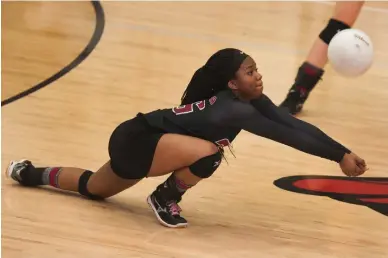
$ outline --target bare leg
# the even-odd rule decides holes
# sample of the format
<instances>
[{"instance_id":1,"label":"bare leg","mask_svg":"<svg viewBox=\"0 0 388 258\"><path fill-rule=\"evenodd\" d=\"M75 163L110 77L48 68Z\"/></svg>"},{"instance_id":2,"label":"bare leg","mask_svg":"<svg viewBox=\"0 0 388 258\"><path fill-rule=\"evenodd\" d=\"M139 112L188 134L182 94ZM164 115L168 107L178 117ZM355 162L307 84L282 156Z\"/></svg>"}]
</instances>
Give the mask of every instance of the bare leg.
<instances>
[{"instance_id":1,"label":"bare leg","mask_svg":"<svg viewBox=\"0 0 388 258\"><path fill-rule=\"evenodd\" d=\"M219 150L214 144L197 138L172 134L165 134L160 140L156 149L153 162L148 177L161 176L176 171L183 182L189 185L193 185L200 181L200 178L193 175L187 167L189 165L201 158L215 153ZM100 168L97 172L93 174L88 182L87 189L93 194L106 198L110 197L138 183L141 180L131 180L120 178L113 172L109 161L105 165ZM59 176L59 187L65 190L78 191L79 176L86 170L74 168L63 168Z\"/></svg>"},{"instance_id":2,"label":"bare leg","mask_svg":"<svg viewBox=\"0 0 388 258\"><path fill-rule=\"evenodd\" d=\"M358 2L337 2L335 7L334 14L332 18L343 22L351 27L354 25L363 5L364 5L364 1L360 1ZM310 63L310 64L319 68L324 68L328 61L327 57L328 45L318 37L315 41L307 57L306 62Z\"/></svg>"},{"instance_id":3,"label":"bare leg","mask_svg":"<svg viewBox=\"0 0 388 258\"><path fill-rule=\"evenodd\" d=\"M218 149L216 145L210 142L200 139L192 137L173 134L165 134L160 140L156 149L153 161L148 177L161 176L181 168L185 168L201 158L211 155L218 152Z\"/></svg>"},{"instance_id":4,"label":"bare leg","mask_svg":"<svg viewBox=\"0 0 388 258\"><path fill-rule=\"evenodd\" d=\"M211 143L197 138L179 135L169 134L165 134L160 140L157 147L152 165L148 176L161 176L176 170L180 178L192 186L201 179L190 173L188 166L201 158L212 154L218 151L217 147ZM78 192L80 177L87 169L70 167L58 167L36 168L32 167L24 171L20 169L20 174L21 178L15 175L14 179L25 185L31 186L44 185L48 185L69 191ZM110 197L138 183L141 180L130 180L121 178L114 173L109 161L91 176L87 184L87 188L90 193L105 198ZM10 166L7 171L9 176L12 176L12 170L14 167Z\"/></svg>"},{"instance_id":5,"label":"bare leg","mask_svg":"<svg viewBox=\"0 0 388 258\"><path fill-rule=\"evenodd\" d=\"M95 173L93 175L88 182L87 187L90 193L107 198L115 195L120 192L129 188L138 183L142 179L134 180L124 179L116 175L113 171L110 165L109 161L105 164Z\"/></svg>"}]
</instances>

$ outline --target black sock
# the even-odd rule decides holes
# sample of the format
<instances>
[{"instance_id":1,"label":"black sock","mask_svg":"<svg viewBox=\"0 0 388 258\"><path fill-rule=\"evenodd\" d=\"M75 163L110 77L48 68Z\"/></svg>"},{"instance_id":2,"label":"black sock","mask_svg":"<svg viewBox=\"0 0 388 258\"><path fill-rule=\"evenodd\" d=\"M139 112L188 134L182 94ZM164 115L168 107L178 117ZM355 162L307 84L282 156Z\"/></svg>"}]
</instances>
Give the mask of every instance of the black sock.
<instances>
[{"instance_id":1,"label":"black sock","mask_svg":"<svg viewBox=\"0 0 388 258\"><path fill-rule=\"evenodd\" d=\"M172 175L167 179L167 181L171 188L172 187L176 188L178 191L178 192L183 194L187 190L193 186L191 185L189 185L184 182L183 181L183 180L178 179L174 174L170 174Z\"/></svg>"},{"instance_id":2,"label":"black sock","mask_svg":"<svg viewBox=\"0 0 388 258\"><path fill-rule=\"evenodd\" d=\"M292 88L296 89L302 93L304 95L309 93L316 85L322 77L324 73L324 70L313 65L307 62L305 62L299 67L298 72L295 81L295 82Z\"/></svg>"},{"instance_id":3,"label":"black sock","mask_svg":"<svg viewBox=\"0 0 388 258\"><path fill-rule=\"evenodd\" d=\"M192 185L188 185L181 180L177 178L176 178L174 174L171 174L167 179L166 181L161 184L157 187L157 192L161 195L158 195L166 201L170 200L174 200L177 202L181 201L183 195L188 189L192 187Z\"/></svg>"},{"instance_id":4,"label":"black sock","mask_svg":"<svg viewBox=\"0 0 388 258\"><path fill-rule=\"evenodd\" d=\"M33 186L43 185L42 176L44 169L42 168L36 168L32 165L29 165L26 170L21 171L20 175L22 179L24 185Z\"/></svg>"}]
</instances>

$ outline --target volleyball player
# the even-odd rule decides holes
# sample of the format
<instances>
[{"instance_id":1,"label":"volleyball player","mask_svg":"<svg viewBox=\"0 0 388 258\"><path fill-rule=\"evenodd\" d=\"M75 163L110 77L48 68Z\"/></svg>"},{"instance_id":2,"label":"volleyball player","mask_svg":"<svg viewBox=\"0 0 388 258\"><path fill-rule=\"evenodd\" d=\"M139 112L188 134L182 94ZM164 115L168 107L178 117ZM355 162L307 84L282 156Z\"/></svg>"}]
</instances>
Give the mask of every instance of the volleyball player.
<instances>
[{"instance_id":1,"label":"volleyball player","mask_svg":"<svg viewBox=\"0 0 388 258\"><path fill-rule=\"evenodd\" d=\"M178 204L186 191L194 186L200 181L209 177L214 173L221 163L224 151L242 130L270 139L308 154L320 157L329 161L338 163L343 173L349 176L358 176L366 172L366 164L364 160L311 124L299 120L275 105L263 92L262 76L258 73L255 61L245 53L237 49L228 48L218 51L210 57L206 64L195 72L183 95L181 106L158 110L148 113L139 113L134 117L120 124L113 132L109 141L109 151L110 159L96 173L83 168L63 167L35 167L30 160L12 161L7 170L7 175L24 186L39 186L46 185L79 193L91 199L102 199L110 197L134 185L146 177L154 177L170 174L166 181L156 187L155 191L148 196L147 201L161 224L170 227L185 227L189 223L180 215L181 209Z\"/></svg>"}]
</instances>

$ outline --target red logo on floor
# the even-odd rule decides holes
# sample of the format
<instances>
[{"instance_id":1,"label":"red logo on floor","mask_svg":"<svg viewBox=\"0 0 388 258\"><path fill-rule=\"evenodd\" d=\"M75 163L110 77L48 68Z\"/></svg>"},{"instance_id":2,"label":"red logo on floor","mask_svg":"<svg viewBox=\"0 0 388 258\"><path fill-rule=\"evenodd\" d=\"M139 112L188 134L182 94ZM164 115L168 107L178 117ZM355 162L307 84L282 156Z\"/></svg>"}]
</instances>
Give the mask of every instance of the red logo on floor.
<instances>
[{"instance_id":1,"label":"red logo on floor","mask_svg":"<svg viewBox=\"0 0 388 258\"><path fill-rule=\"evenodd\" d=\"M355 178L334 176L291 176L278 179L273 183L278 187L285 190L293 192L311 195L326 196L336 200L352 204L361 205L368 207L384 215L388 216L388 178L376 177L359 177Z\"/></svg>"}]
</instances>

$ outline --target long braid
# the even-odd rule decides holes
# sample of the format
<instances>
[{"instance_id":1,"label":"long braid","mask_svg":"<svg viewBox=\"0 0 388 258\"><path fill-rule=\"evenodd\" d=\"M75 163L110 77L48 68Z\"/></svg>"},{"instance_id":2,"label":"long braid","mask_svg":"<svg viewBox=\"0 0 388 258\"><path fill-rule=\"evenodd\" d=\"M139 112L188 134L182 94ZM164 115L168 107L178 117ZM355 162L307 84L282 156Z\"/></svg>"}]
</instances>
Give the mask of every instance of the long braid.
<instances>
[{"instance_id":1,"label":"long braid","mask_svg":"<svg viewBox=\"0 0 388 258\"><path fill-rule=\"evenodd\" d=\"M183 95L181 99L182 105L193 103L202 100L211 98L215 94L222 90L226 89L227 84L222 84L216 79L211 70L204 66L197 70L194 74Z\"/></svg>"}]
</instances>

